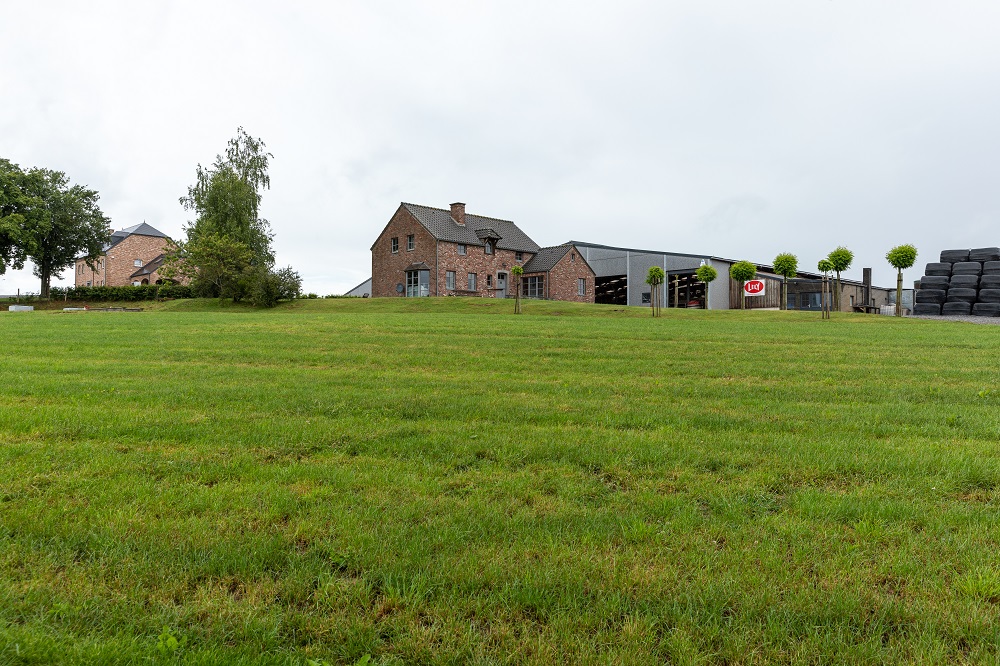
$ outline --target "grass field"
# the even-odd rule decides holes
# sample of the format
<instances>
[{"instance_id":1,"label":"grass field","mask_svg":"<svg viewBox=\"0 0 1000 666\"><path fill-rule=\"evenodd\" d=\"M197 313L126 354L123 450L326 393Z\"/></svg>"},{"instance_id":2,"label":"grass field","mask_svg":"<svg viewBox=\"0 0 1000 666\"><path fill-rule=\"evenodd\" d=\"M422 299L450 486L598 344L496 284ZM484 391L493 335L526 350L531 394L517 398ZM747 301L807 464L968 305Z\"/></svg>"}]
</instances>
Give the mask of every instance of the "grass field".
<instances>
[{"instance_id":1,"label":"grass field","mask_svg":"<svg viewBox=\"0 0 1000 666\"><path fill-rule=\"evenodd\" d=\"M1000 657L1000 332L994 327L857 315L822 321L813 313L669 311L655 321L646 310L531 302L517 318L510 302L473 299L309 300L262 313L200 301L176 301L142 313L0 313L0 664L101 663L391 664L928 663L995 663Z\"/></svg>"}]
</instances>

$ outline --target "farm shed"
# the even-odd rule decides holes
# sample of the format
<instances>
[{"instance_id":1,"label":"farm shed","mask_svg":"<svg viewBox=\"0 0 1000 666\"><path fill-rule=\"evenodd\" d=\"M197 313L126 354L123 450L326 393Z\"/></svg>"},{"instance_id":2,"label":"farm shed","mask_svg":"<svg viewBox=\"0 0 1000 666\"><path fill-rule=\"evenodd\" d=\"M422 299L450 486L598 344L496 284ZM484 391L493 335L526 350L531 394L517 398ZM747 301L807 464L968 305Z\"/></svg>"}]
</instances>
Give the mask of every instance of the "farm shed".
<instances>
[{"instance_id":1,"label":"farm shed","mask_svg":"<svg viewBox=\"0 0 1000 666\"><path fill-rule=\"evenodd\" d=\"M729 270L735 260L714 256L618 247L571 240L595 272L595 301L599 303L642 306L650 303L651 289L645 282L649 267L658 266L665 271L664 302L668 307L706 307L710 309L740 308L740 285L729 278ZM841 278L841 310L850 312L855 305L881 306L889 303L890 293L894 296L894 289L872 286L870 268L864 268L862 281ZM822 275L801 271L788 284L788 309L820 310ZM758 278L766 283L765 295L746 298L747 309L780 308L782 278L768 264L756 264ZM718 271L718 278L706 287L694 274L701 264L713 266Z\"/></svg>"},{"instance_id":2,"label":"farm shed","mask_svg":"<svg viewBox=\"0 0 1000 666\"><path fill-rule=\"evenodd\" d=\"M666 282L661 286L666 307L680 307L706 307L713 309L727 309L731 306L728 273L732 261L711 256L618 247L571 240L595 272L595 303L639 306L649 304L651 297L651 288L645 282L648 269L657 265L666 273ZM719 279L707 286L696 279L695 272L702 263L715 267L719 274Z\"/></svg>"}]
</instances>

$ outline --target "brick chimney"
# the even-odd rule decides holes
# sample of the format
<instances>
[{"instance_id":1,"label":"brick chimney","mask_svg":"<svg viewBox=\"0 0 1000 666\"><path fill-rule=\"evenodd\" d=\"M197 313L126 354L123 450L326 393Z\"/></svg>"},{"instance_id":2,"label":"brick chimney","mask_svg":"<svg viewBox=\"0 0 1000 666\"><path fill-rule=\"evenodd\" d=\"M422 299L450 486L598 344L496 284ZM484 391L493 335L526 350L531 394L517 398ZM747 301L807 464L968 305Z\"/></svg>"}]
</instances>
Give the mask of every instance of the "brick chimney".
<instances>
[{"instance_id":1,"label":"brick chimney","mask_svg":"<svg viewBox=\"0 0 1000 666\"><path fill-rule=\"evenodd\" d=\"M460 225L465 226L465 203L457 202L451 204L451 217Z\"/></svg>"}]
</instances>

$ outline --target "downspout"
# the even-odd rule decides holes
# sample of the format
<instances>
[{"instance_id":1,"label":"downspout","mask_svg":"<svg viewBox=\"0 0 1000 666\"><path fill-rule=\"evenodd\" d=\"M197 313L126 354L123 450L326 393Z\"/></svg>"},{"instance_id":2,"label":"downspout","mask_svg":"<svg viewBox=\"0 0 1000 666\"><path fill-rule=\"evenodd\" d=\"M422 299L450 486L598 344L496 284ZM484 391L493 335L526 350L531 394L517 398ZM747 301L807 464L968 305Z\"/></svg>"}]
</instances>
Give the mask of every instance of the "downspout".
<instances>
[{"instance_id":1,"label":"downspout","mask_svg":"<svg viewBox=\"0 0 1000 666\"><path fill-rule=\"evenodd\" d=\"M436 253L435 262L435 296L439 296L439 251L440 241L436 241L435 248L435 255Z\"/></svg>"}]
</instances>

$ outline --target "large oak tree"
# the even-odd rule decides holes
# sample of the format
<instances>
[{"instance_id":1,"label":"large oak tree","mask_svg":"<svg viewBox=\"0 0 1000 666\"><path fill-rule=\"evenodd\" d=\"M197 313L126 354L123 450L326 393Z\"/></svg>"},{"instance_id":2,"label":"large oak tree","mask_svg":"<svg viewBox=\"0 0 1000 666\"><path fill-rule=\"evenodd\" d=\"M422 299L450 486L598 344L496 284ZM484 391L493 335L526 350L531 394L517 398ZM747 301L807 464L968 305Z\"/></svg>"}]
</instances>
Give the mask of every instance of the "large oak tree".
<instances>
[{"instance_id":1,"label":"large oak tree","mask_svg":"<svg viewBox=\"0 0 1000 666\"><path fill-rule=\"evenodd\" d=\"M90 262L95 261L102 253L110 234L110 220L99 210L99 193L84 186L71 184L65 173L42 168L23 169L7 160L0 160L0 274L8 267L21 268L28 259L34 264L33 274L41 281L40 296L48 299L52 277L59 277L63 270L74 265L77 257L84 257Z\"/></svg>"}]
</instances>

